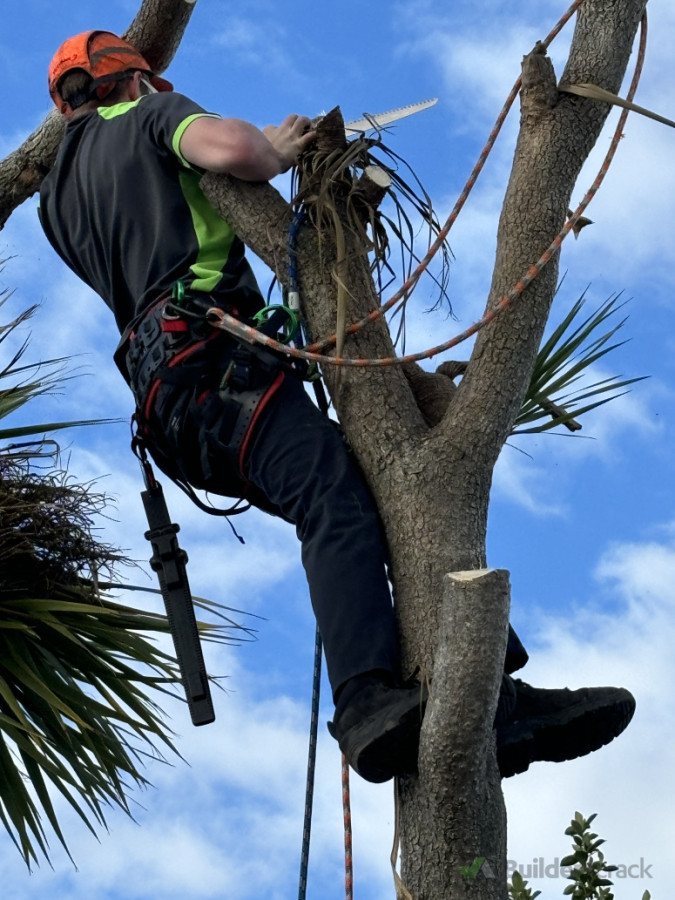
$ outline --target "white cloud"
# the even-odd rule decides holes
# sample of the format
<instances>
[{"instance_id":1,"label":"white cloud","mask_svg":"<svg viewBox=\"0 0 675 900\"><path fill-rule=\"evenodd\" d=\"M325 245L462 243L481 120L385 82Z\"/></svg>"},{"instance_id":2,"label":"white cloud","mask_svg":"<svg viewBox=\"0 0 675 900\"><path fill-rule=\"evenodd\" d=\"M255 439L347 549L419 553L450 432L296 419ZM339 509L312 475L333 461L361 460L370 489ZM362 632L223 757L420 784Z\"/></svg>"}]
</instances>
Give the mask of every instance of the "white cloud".
<instances>
[{"instance_id":1,"label":"white cloud","mask_svg":"<svg viewBox=\"0 0 675 900\"><path fill-rule=\"evenodd\" d=\"M268 14L262 18L258 18L238 16L228 17L226 31L214 36L213 41L217 46L226 47L231 66L234 62L243 67L265 68L268 73L274 72L276 76L282 76L297 78L299 74L293 55L289 49L293 44L293 40L282 23L273 19Z\"/></svg>"},{"instance_id":2,"label":"white cloud","mask_svg":"<svg viewBox=\"0 0 675 900\"><path fill-rule=\"evenodd\" d=\"M493 489L497 496L505 498L539 517L565 514L566 505L556 501L558 494L550 492L550 470L536 463L531 456L526 455L527 445L521 441L517 448L509 441L502 451L495 467L493 478ZM520 446L524 448L521 453Z\"/></svg>"},{"instance_id":3,"label":"white cloud","mask_svg":"<svg viewBox=\"0 0 675 900\"><path fill-rule=\"evenodd\" d=\"M467 7L446 16L426 0L400 5L400 13L406 20L405 38L400 41L397 50L402 55L421 56L430 60L440 70L444 88L444 100L459 114L460 124L454 123L459 132L484 125L495 118L519 75L521 60L555 23L557 4L550 4L550 14L539 4L529 13L520 6L521 18L516 22L512 16L503 14L502 4L483 4L473 11ZM551 46L549 53L556 67L561 70L570 36L565 35ZM509 122L507 132L513 132L515 125Z\"/></svg>"}]
</instances>

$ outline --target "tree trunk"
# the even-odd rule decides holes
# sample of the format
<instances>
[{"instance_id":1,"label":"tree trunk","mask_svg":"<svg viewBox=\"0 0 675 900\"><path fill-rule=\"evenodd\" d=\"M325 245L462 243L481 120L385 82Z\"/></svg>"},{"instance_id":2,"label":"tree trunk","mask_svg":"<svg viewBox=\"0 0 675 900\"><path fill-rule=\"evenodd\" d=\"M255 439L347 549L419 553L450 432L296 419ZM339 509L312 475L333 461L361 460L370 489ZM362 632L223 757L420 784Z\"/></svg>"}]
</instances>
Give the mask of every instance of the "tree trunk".
<instances>
[{"instance_id":1,"label":"tree trunk","mask_svg":"<svg viewBox=\"0 0 675 900\"><path fill-rule=\"evenodd\" d=\"M428 425L403 367L335 370L324 366L326 379L339 416L376 499L387 532L406 672L418 669L432 684L421 742L419 775L400 784L403 881L414 900L453 900L460 897L506 899L505 816L494 750L493 723L506 637L508 586L506 573L485 570L487 513L493 467L522 401L553 298L558 272L555 259L514 304L479 333L468 368L438 424ZM487 308L491 310L546 249L563 224L576 178L602 127L610 108L607 104L558 92L552 66L539 46L524 59L521 125L511 176L499 225L497 258ZM581 7L563 82L590 83L617 93L646 0L587 0ZM228 176L207 175L201 182L207 197L244 240L286 282L287 233L292 216L289 206L271 186L246 184ZM306 225L299 235L298 264L302 303L312 334L323 337L336 329L335 249ZM348 288L349 320L357 320L377 306L378 300L363 250L347 238L347 266L343 276ZM382 318L346 340L344 356L390 357L395 351ZM482 856L490 865L471 878L471 863ZM170 0L184 12L185 0Z\"/></svg>"},{"instance_id":2,"label":"tree trunk","mask_svg":"<svg viewBox=\"0 0 675 900\"><path fill-rule=\"evenodd\" d=\"M506 865L506 814L494 749L494 719L506 645L509 604L508 572L485 569L447 575L441 608L431 696L424 722L417 779L402 779L399 786L402 808L416 813L403 819L406 844L417 849L405 856L404 882L413 897L451 898L468 896L480 900L494 900L505 897Z\"/></svg>"},{"instance_id":3,"label":"tree trunk","mask_svg":"<svg viewBox=\"0 0 675 900\"><path fill-rule=\"evenodd\" d=\"M375 495L388 536L406 669L433 679L429 710L422 734L419 778L407 779L400 785L403 881L414 900L466 897L506 898L505 817L491 735L499 680L493 664L504 659L506 588L501 575L482 576L473 582L452 581L442 601L444 573L481 570L486 564L485 542L489 493L493 468L523 399L557 284L558 266L555 258L518 300L479 334L468 369L439 425L430 428L423 419L408 381L399 369L344 370L339 377L326 366L327 380L341 421ZM547 248L563 224L577 176L607 117L609 105L558 93L552 65L539 46L524 59L521 128L499 227L497 259L487 309L492 309ZM592 82L617 93L646 0L595 0L581 6L564 82ZM222 179L209 176L204 185L211 199L256 252L285 280L285 233L290 214L270 187L235 186L239 201L232 203ZM314 234L305 232L300 240L299 265L304 310L314 335L327 335L334 330L335 288L330 275L332 259L321 258ZM390 338L380 321L347 340L345 355L371 357L391 356ZM378 300L355 264L350 271L351 321L368 313ZM475 878L465 877L460 870L482 856L489 862ZM255 191L257 203L247 202Z\"/></svg>"}]
</instances>

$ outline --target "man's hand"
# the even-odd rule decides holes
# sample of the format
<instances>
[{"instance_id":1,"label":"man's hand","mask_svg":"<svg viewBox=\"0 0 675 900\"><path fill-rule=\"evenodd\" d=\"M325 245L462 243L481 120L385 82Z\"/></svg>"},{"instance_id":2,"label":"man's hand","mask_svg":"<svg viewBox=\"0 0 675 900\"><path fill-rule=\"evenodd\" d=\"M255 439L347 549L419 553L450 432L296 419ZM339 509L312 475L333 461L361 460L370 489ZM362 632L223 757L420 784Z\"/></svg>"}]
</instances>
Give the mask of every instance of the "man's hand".
<instances>
[{"instance_id":1,"label":"man's hand","mask_svg":"<svg viewBox=\"0 0 675 900\"><path fill-rule=\"evenodd\" d=\"M295 164L300 154L315 137L315 132L311 130L311 122L309 118L295 114L291 114L278 126L267 125L262 132L275 149L280 159L281 173L286 171Z\"/></svg>"}]
</instances>

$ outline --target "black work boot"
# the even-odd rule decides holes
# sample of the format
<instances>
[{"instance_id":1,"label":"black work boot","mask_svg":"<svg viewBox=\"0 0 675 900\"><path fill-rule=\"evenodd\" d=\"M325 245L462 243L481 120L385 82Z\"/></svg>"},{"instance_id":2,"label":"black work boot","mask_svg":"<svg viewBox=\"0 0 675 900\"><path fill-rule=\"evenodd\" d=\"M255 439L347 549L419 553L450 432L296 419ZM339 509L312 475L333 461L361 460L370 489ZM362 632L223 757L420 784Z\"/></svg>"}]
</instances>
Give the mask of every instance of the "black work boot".
<instances>
[{"instance_id":1,"label":"black work boot","mask_svg":"<svg viewBox=\"0 0 675 900\"><path fill-rule=\"evenodd\" d=\"M420 731L428 694L426 686L415 683L401 688L379 676L366 673L347 682L343 693L338 700L334 722L328 722L328 730L337 741L352 768L366 780L378 783L400 775L416 772ZM510 719L517 702L515 683L509 676L503 675L495 726Z\"/></svg>"},{"instance_id":2,"label":"black work boot","mask_svg":"<svg viewBox=\"0 0 675 900\"><path fill-rule=\"evenodd\" d=\"M630 692L622 688L608 687L583 688L578 690L535 688L519 680L513 680L516 691L516 705L506 722L497 722L497 755L501 776L507 777L526 771L531 763L537 761L566 761L588 754L609 743L627 727L635 711L635 700Z\"/></svg>"},{"instance_id":3,"label":"black work boot","mask_svg":"<svg viewBox=\"0 0 675 900\"><path fill-rule=\"evenodd\" d=\"M427 689L422 685L395 687L376 677L361 676L349 685L349 696L338 700L334 722L328 722L328 730L336 740L352 768L367 781L380 783L399 775L410 774L416 770L420 729L427 697Z\"/></svg>"}]
</instances>

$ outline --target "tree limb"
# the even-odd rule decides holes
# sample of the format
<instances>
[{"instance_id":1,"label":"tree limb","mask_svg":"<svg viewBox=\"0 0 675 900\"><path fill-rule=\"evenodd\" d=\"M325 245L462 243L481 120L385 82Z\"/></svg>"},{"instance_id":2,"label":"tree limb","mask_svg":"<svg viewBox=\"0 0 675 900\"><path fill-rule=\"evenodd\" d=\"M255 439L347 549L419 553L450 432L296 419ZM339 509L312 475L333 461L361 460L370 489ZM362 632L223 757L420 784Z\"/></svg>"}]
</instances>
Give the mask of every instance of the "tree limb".
<instances>
[{"instance_id":1,"label":"tree limb","mask_svg":"<svg viewBox=\"0 0 675 900\"><path fill-rule=\"evenodd\" d=\"M52 167L64 132L65 119L54 109L17 150L7 156L0 164L0 229L3 228L12 212L39 189L42 181ZM196 0L143 0L140 10L123 36L138 48L145 57L153 70L160 74L169 65L175 54L196 4Z\"/></svg>"},{"instance_id":2,"label":"tree limb","mask_svg":"<svg viewBox=\"0 0 675 900\"><path fill-rule=\"evenodd\" d=\"M563 224L578 173L599 135L611 106L558 93L552 66L539 45L524 58L521 106L521 126L512 172L499 225L497 258L486 310L491 310L549 245ZM558 278L558 258L552 260L519 299L478 335L471 361L442 426L444 433L460 440L468 453L483 447L485 465L491 469L521 405L547 319ZM616 93L625 72L637 28L647 0L595 0L580 7L569 59L563 78L566 83L592 82Z\"/></svg>"},{"instance_id":3,"label":"tree limb","mask_svg":"<svg viewBox=\"0 0 675 900\"><path fill-rule=\"evenodd\" d=\"M494 750L494 722L507 638L509 607L509 578L506 570L483 570L451 573L446 576L430 695L422 731L416 801L425 811L425 821L434 828L435 836L419 834L416 858L404 857L403 880L416 900L469 896L478 900L501 900L506 873L506 815ZM469 884L460 867L470 866L476 857L486 858L492 878L484 876ZM432 847L439 837L452 856L441 865L435 864ZM414 785L403 784L404 793Z\"/></svg>"}]
</instances>

